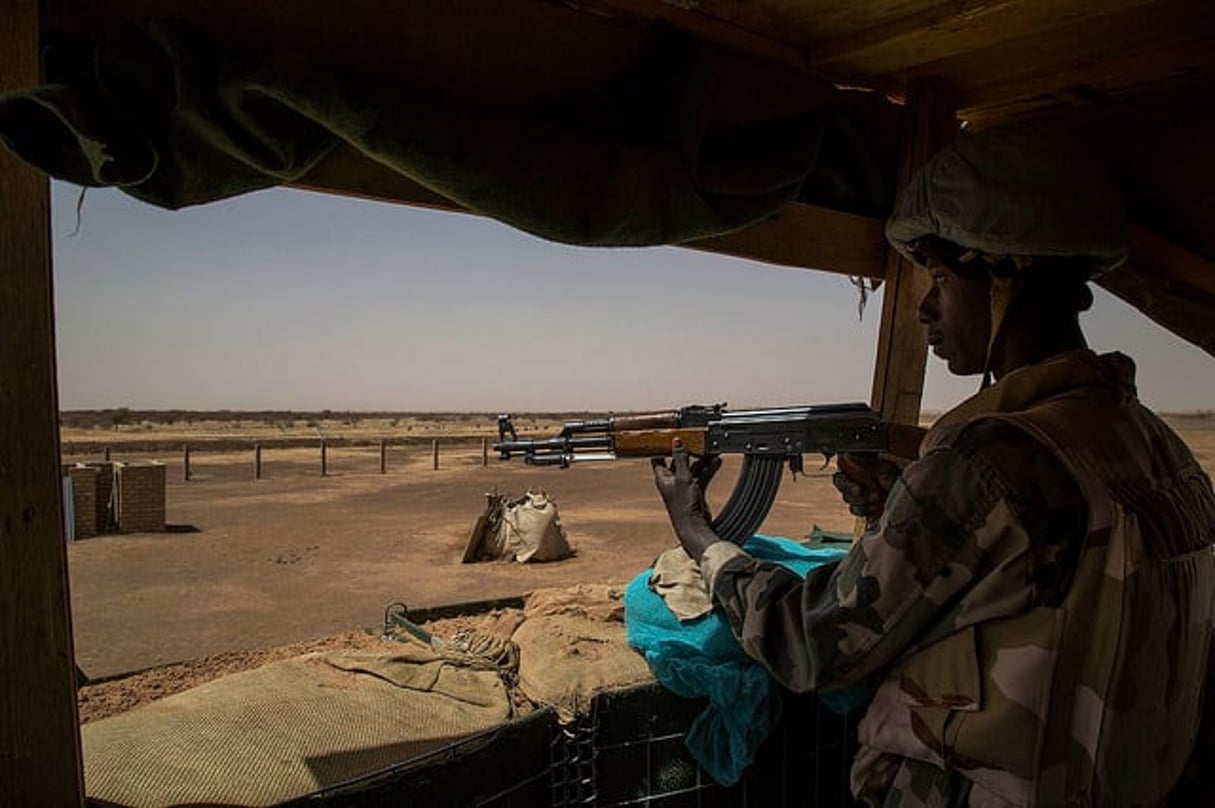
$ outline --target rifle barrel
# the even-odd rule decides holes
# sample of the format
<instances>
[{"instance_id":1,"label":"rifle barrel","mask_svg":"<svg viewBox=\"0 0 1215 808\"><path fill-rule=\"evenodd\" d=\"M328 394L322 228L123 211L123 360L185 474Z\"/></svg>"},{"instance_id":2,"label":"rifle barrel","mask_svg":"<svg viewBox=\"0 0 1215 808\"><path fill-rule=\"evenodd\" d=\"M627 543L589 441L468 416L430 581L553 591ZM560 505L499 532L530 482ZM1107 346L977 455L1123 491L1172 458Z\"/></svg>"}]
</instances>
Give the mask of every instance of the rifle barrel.
<instances>
[{"instance_id":1,"label":"rifle barrel","mask_svg":"<svg viewBox=\"0 0 1215 808\"><path fill-rule=\"evenodd\" d=\"M610 448L610 441L607 436L591 437L559 437L535 439L520 439L495 442L493 446L495 451L504 452L516 452L525 454L565 452L580 449Z\"/></svg>"}]
</instances>

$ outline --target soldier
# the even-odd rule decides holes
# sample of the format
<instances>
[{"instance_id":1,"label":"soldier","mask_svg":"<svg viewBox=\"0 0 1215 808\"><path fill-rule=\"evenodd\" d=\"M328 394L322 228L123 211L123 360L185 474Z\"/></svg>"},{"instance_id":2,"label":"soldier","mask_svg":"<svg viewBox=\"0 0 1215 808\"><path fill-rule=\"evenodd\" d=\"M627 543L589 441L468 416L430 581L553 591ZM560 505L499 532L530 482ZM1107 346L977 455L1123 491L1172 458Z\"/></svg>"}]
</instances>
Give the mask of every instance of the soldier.
<instances>
[{"instance_id":1,"label":"soldier","mask_svg":"<svg viewBox=\"0 0 1215 808\"><path fill-rule=\"evenodd\" d=\"M887 225L887 238L932 278L917 311L933 351L955 374L984 376L980 391L937 420L914 461L903 469L841 457L835 485L868 528L845 559L802 578L718 539L710 529L702 493L718 464L693 462L677 442L670 465L656 459L655 477L680 542L695 561L744 649L791 691L830 690L869 679L878 685L858 729L860 748L852 768L853 794L872 805L1142 805L1160 803L1179 780L1197 734L1215 598L1215 499L1209 479L1179 438L1136 399L1133 361L1118 353L1099 355L1088 349L1077 316L1092 304L1087 280L1120 264L1127 256L1118 198L1092 162L1040 129L1021 125L967 137L938 155L913 179Z\"/></svg>"}]
</instances>

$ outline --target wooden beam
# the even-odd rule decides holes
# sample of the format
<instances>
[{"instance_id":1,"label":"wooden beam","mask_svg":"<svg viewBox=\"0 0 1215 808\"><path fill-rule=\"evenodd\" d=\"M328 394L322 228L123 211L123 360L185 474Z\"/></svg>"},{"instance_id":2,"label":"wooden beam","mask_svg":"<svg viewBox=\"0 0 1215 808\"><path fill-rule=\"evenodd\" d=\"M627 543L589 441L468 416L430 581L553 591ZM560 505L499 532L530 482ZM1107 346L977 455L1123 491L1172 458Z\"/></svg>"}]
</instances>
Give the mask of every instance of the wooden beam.
<instances>
[{"instance_id":1,"label":"wooden beam","mask_svg":"<svg viewBox=\"0 0 1215 808\"><path fill-rule=\"evenodd\" d=\"M1177 288L1180 293L1192 290L1215 298L1215 262L1206 259L1140 225L1132 225L1130 229L1131 254L1130 262L1139 269L1152 275Z\"/></svg>"},{"instance_id":2,"label":"wooden beam","mask_svg":"<svg viewBox=\"0 0 1215 808\"><path fill-rule=\"evenodd\" d=\"M780 27L753 6L745 3L730 3L730 18L707 12L696 2L687 3L649 0L582 0L582 2L569 4L586 11L597 11L604 14L620 14L647 20L659 20L692 33L703 39L730 49L783 65L801 73L809 73L809 64L802 50L782 39Z\"/></svg>"},{"instance_id":3,"label":"wooden beam","mask_svg":"<svg viewBox=\"0 0 1215 808\"><path fill-rule=\"evenodd\" d=\"M818 69L833 65L845 66L847 75L885 75L920 64L995 45L1011 38L1030 34L1041 35L1044 31L1078 21L1086 21L1131 7L1143 5L1152 0L1077 0L1064 4L1049 0L949 0L841 38L825 42L811 49L810 64Z\"/></svg>"},{"instance_id":4,"label":"wooden beam","mask_svg":"<svg viewBox=\"0 0 1215 808\"><path fill-rule=\"evenodd\" d=\"M1215 306L1215 297L1195 291L1182 290L1131 263L1117 270L1099 277L1096 282L1105 289L1135 308L1142 314L1176 336L1215 356L1215 324L1210 315Z\"/></svg>"},{"instance_id":5,"label":"wooden beam","mask_svg":"<svg viewBox=\"0 0 1215 808\"><path fill-rule=\"evenodd\" d=\"M83 800L82 776L61 494L49 232L49 187L47 178L0 148L0 341L0 805L80 805ZM39 0L9 0L0 19L0 92L38 83Z\"/></svg>"},{"instance_id":6,"label":"wooden beam","mask_svg":"<svg viewBox=\"0 0 1215 808\"><path fill-rule=\"evenodd\" d=\"M885 273L884 223L880 220L801 203L793 203L769 219L736 232L678 245L684 247L785 266L817 270L872 279L884 279Z\"/></svg>"},{"instance_id":7,"label":"wooden beam","mask_svg":"<svg viewBox=\"0 0 1215 808\"><path fill-rule=\"evenodd\" d=\"M1089 20L1008 39L999 44L925 62L907 71L908 76L942 76L957 88L959 109L968 121L994 120L1009 106L1019 112L1027 101L1050 102L1055 94L1078 88L1115 98L1208 81L1215 75L1215 57L1209 44L1215 32L1215 19L1206 0L1174 0L1126 9Z\"/></svg>"},{"instance_id":8,"label":"wooden beam","mask_svg":"<svg viewBox=\"0 0 1215 808\"><path fill-rule=\"evenodd\" d=\"M872 392L871 406L892 422L915 425L919 420L927 355L926 333L917 318L917 306L923 294L924 274L892 248L887 248L886 281ZM958 130L952 88L937 79L919 79L909 84L898 178L899 190L906 186L913 174L935 153L954 139Z\"/></svg>"},{"instance_id":9,"label":"wooden beam","mask_svg":"<svg viewBox=\"0 0 1215 808\"><path fill-rule=\"evenodd\" d=\"M1125 266L1097 278L1097 284L1127 302L1147 317L1179 337L1215 356L1215 323L1210 314L1215 307L1215 263L1141 226L1131 227L1131 257Z\"/></svg>"},{"instance_id":10,"label":"wooden beam","mask_svg":"<svg viewBox=\"0 0 1215 808\"><path fill-rule=\"evenodd\" d=\"M795 202L768 220L737 232L678 245L684 247L786 266L819 270L859 277L881 279L885 277L885 253L881 220ZM371 200L406 204L453 212L472 213L464 207L360 154L352 148L342 146L292 187Z\"/></svg>"},{"instance_id":11,"label":"wooden beam","mask_svg":"<svg viewBox=\"0 0 1215 808\"><path fill-rule=\"evenodd\" d=\"M904 88L902 82L895 82L880 74L849 75L843 80L830 69L819 69L808 54L814 53L806 48L807 31L815 30L814 25L794 25L794 19L808 17L814 22L819 21L815 11L795 5L791 8L727 0L718 2L693 0L563 0L564 4L591 14L641 20L644 24L660 21L693 34L700 39L737 53L782 67L797 75L820 80L831 85L838 84L853 89L863 89L901 100Z\"/></svg>"}]
</instances>

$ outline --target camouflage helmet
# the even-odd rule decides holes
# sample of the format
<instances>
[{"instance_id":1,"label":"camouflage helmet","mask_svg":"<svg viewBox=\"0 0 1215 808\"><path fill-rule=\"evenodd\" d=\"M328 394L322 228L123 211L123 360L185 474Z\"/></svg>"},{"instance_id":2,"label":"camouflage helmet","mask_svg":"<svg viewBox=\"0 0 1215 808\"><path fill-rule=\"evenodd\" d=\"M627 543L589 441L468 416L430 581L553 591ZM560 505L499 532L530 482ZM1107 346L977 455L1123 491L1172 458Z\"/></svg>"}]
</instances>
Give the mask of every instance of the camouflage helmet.
<instances>
[{"instance_id":1,"label":"camouflage helmet","mask_svg":"<svg viewBox=\"0 0 1215 808\"><path fill-rule=\"evenodd\" d=\"M884 232L893 246L911 260L915 260L913 245L921 237L932 235L984 255L1022 259L1069 256L1091 258L1093 276L1120 266L1128 256L1125 213L1120 194L1100 163L1069 134L1037 124L1016 124L965 135L936 155L915 175L900 196Z\"/></svg>"}]
</instances>

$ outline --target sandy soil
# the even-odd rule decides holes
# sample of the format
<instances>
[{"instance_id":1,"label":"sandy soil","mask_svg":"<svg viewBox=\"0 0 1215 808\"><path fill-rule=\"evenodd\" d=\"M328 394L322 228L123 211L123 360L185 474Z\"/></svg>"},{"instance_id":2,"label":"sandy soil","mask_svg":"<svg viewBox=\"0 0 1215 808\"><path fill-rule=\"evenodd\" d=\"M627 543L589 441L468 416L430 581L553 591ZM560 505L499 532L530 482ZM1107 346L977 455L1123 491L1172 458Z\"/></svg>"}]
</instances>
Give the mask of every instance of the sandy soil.
<instances>
[{"instance_id":1,"label":"sandy soil","mask_svg":"<svg viewBox=\"0 0 1215 808\"><path fill-rule=\"evenodd\" d=\"M430 450L392 449L386 475L379 474L378 449L329 449L329 477L319 477L319 452L301 449L263 451L263 480L252 481L252 453L192 454L193 479L182 481L180 457L161 457L168 463L167 518L176 532L103 536L73 543L68 547L75 649L79 665L91 679L231 651L248 651L379 626L387 604L402 600L410 609L515 596L538 588L588 582L626 583L675 541L645 461L585 464L567 470L534 468L491 458L483 468L479 445L442 451L439 471L433 470ZM523 565L504 561L467 566L459 563L469 532L491 489L515 495L531 487L543 489L558 500L562 520L577 556L560 562ZM852 521L830 487L828 472L816 470L792 483L786 480L764 531L801 538L815 523L827 529L850 530ZM726 465L714 487L722 500L732 486L732 465Z\"/></svg>"},{"instance_id":2,"label":"sandy soil","mask_svg":"<svg viewBox=\"0 0 1215 808\"><path fill-rule=\"evenodd\" d=\"M319 477L319 453L312 448L263 451L263 480L252 480L252 453L192 454L193 480L183 481L179 456L159 455L168 465L167 511L173 532L105 536L72 543L68 549L75 651L79 666L91 680L159 667L132 679L93 686L82 692L82 718L108 713L149 695L166 695L222 673L325 647L376 644L386 605L399 600L414 609L516 596L539 588L586 583L626 583L675 542L645 460L584 465L567 470L533 468L491 459L483 468L479 444L442 449L439 471L433 470L430 449L392 447L386 474L380 475L378 449L329 449L329 477ZM548 564L522 565L507 561L465 566L460 560L468 534L491 489L514 495L530 488L541 488L556 498L576 557ZM851 531L852 521L829 482L830 469L815 469L795 482L786 481L762 531L800 539L815 525L828 530ZM1175 419L1174 423L1210 472L1215 472L1215 418ZM711 498L720 504L731 488L737 465L726 463Z\"/></svg>"}]
</instances>

